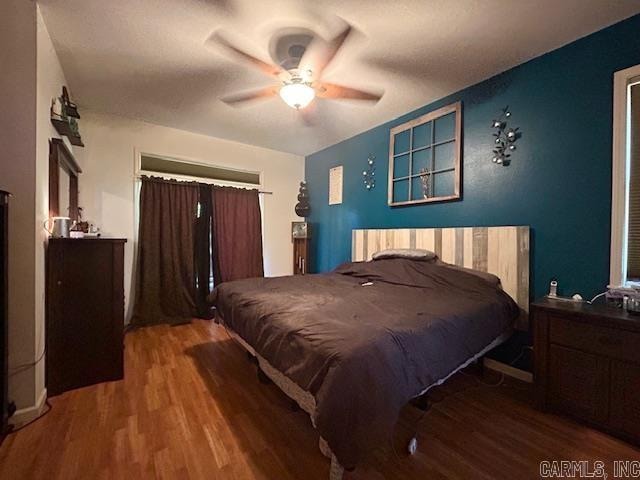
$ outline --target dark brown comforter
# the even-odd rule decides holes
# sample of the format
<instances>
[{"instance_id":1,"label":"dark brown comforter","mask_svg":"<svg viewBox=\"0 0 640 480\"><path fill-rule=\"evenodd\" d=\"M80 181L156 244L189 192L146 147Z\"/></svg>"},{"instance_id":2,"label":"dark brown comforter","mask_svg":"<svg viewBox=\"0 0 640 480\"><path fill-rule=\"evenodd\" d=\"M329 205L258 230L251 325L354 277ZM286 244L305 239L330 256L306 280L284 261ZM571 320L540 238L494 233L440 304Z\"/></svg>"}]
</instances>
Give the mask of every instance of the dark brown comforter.
<instances>
[{"instance_id":1,"label":"dark brown comforter","mask_svg":"<svg viewBox=\"0 0 640 480\"><path fill-rule=\"evenodd\" d=\"M402 407L426 388L449 374L467 360L478 353L509 328L518 314L518 306L495 283L463 270L449 267L445 264L404 259L389 259L376 261L344 264L329 274L249 279L220 284L211 296L223 321L276 368L302 388L312 393L316 400L315 425L342 465L347 468L354 467L363 453L389 439Z\"/></svg>"}]
</instances>

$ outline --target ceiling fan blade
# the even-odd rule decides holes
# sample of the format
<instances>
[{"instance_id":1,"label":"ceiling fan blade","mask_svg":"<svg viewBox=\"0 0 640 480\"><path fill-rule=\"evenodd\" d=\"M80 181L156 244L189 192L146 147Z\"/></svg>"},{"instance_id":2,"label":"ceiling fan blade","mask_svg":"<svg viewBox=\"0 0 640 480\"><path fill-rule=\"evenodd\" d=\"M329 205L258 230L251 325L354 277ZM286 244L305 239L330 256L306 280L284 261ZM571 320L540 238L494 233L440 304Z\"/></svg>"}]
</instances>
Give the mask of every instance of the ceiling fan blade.
<instances>
[{"instance_id":1,"label":"ceiling fan blade","mask_svg":"<svg viewBox=\"0 0 640 480\"><path fill-rule=\"evenodd\" d=\"M232 94L220 99L226 104L233 105L256 100L264 99L276 96L278 93L278 87L274 86L271 86L260 89L246 92L240 92L236 94Z\"/></svg>"},{"instance_id":2,"label":"ceiling fan blade","mask_svg":"<svg viewBox=\"0 0 640 480\"><path fill-rule=\"evenodd\" d=\"M300 62L301 68L312 71L314 78L318 79L329 64L337 54L344 44L351 33L353 29L351 25L347 23L340 33L327 42L316 36L307 48Z\"/></svg>"},{"instance_id":3,"label":"ceiling fan blade","mask_svg":"<svg viewBox=\"0 0 640 480\"><path fill-rule=\"evenodd\" d=\"M298 115L299 115L302 122L305 127L312 127L316 126L317 122L317 107L315 102L314 102L305 108L298 111Z\"/></svg>"},{"instance_id":4,"label":"ceiling fan blade","mask_svg":"<svg viewBox=\"0 0 640 480\"><path fill-rule=\"evenodd\" d=\"M279 66L261 60L238 47L229 40L219 31L217 31L210 36L206 43L213 43L221 46L236 56L242 59L249 64L257 68L267 75L270 76L277 76L283 72L283 69Z\"/></svg>"},{"instance_id":5,"label":"ceiling fan blade","mask_svg":"<svg viewBox=\"0 0 640 480\"><path fill-rule=\"evenodd\" d=\"M319 82L316 89L318 97L330 99L346 99L361 100L377 102L382 98L383 93L377 93L369 92L353 88L325 82Z\"/></svg>"}]
</instances>

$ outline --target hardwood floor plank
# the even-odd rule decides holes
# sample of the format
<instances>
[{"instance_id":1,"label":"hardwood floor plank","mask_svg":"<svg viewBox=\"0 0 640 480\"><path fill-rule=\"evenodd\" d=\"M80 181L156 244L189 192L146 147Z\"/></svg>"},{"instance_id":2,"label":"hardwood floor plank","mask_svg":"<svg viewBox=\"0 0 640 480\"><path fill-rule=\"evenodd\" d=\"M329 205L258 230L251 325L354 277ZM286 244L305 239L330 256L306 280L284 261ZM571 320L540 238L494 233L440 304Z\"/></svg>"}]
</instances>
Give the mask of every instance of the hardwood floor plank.
<instances>
[{"instance_id":1,"label":"hardwood floor plank","mask_svg":"<svg viewBox=\"0 0 640 480\"><path fill-rule=\"evenodd\" d=\"M275 386L258 383L255 365L247 360L244 352L218 324L198 320L189 325L149 327L126 334L125 379L72 391L51 399L52 411L32 425L6 439L0 449L0 479L14 480L69 479L292 480L300 479L327 480L330 462L318 452L318 436L305 412L291 411L288 399ZM540 460L603 460L611 469L612 460L640 460L639 450L621 441L561 417L544 414L532 408L532 393L519 383L489 386L496 378L484 379L461 373L429 394L435 404L419 423L423 413L410 405L403 410L393 441L377 449L347 478L374 480L399 478L460 479L494 479L537 478ZM410 457L405 453L407 441L417 430L418 452Z\"/></svg>"}]
</instances>

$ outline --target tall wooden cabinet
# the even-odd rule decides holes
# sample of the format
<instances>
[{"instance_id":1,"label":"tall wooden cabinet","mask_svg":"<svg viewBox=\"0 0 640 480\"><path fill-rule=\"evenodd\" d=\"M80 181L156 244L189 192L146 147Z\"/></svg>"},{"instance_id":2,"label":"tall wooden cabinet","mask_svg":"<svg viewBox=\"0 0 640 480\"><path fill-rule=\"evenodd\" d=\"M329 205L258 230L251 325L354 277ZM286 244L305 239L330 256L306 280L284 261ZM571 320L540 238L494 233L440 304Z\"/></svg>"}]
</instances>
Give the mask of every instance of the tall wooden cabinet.
<instances>
[{"instance_id":1,"label":"tall wooden cabinet","mask_svg":"<svg viewBox=\"0 0 640 480\"><path fill-rule=\"evenodd\" d=\"M544 299L532 304L534 332L535 380L539 406L543 409L566 414L640 445L640 317L631 315L622 310L606 306Z\"/></svg>"},{"instance_id":2,"label":"tall wooden cabinet","mask_svg":"<svg viewBox=\"0 0 640 480\"><path fill-rule=\"evenodd\" d=\"M124 276L124 239L51 239L48 244L47 257L46 383L49 396L53 396L72 389L106 381L123 379Z\"/></svg>"},{"instance_id":3,"label":"tall wooden cabinet","mask_svg":"<svg viewBox=\"0 0 640 480\"><path fill-rule=\"evenodd\" d=\"M295 275L308 273L310 249L310 225L305 221L299 222L292 222L293 261L293 274Z\"/></svg>"},{"instance_id":4,"label":"tall wooden cabinet","mask_svg":"<svg viewBox=\"0 0 640 480\"><path fill-rule=\"evenodd\" d=\"M293 271L294 275L303 274L308 273L309 251L309 244L310 240L307 238L294 238L293 243L294 260Z\"/></svg>"}]
</instances>

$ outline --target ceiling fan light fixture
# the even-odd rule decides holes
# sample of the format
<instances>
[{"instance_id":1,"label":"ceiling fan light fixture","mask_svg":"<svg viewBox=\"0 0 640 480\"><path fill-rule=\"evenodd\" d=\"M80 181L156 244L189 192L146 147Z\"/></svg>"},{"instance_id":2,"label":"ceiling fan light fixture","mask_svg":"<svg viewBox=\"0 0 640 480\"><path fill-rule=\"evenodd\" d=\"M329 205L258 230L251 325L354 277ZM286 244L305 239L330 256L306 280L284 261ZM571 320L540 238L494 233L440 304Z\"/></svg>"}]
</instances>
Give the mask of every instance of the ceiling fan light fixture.
<instances>
[{"instance_id":1,"label":"ceiling fan light fixture","mask_svg":"<svg viewBox=\"0 0 640 480\"><path fill-rule=\"evenodd\" d=\"M289 83L282 86L279 92L280 96L285 103L291 107L299 110L308 106L315 97L315 91L311 86L306 83L300 82L292 82L294 83Z\"/></svg>"}]
</instances>

